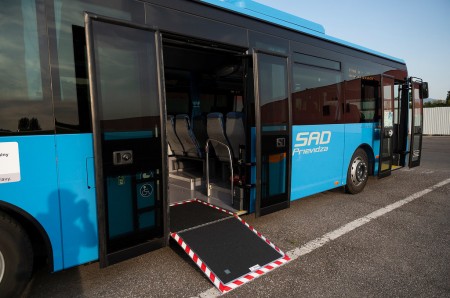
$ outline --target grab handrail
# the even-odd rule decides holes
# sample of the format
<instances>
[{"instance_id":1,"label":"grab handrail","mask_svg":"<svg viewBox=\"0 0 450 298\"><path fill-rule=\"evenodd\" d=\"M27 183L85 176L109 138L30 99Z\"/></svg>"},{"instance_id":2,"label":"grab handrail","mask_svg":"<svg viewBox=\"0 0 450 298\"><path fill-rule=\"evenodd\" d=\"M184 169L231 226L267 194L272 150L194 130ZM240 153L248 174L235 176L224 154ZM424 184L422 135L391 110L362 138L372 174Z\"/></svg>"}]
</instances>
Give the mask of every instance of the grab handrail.
<instances>
[{"instance_id":1,"label":"grab handrail","mask_svg":"<svg viewBox=\"0 0 450 298\"><path fill-rule=\"evenodd\" d=\"M210 197L211 193L210 193L209 172L209 144L212 143L216 143L223 146L227 148L230 163L231 175L231 204L233 204L234 190L234 180L233 163L231 151L230 147L226 144L217 140L213 139L208 139L206 142L205 150L206 154L206 176L207 182L206 180L207 188L207 196Z\"/></svg>"}]
</instances>

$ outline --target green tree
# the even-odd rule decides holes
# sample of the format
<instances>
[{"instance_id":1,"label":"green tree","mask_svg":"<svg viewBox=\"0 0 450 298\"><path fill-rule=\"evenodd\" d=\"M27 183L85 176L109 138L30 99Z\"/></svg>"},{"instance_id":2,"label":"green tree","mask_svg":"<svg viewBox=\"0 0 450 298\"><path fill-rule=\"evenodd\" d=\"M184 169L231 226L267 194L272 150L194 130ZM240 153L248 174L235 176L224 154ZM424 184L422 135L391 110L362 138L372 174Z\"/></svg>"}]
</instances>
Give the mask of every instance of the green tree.
<instances>
[{"instance_id":1,"label":"green tree","mask_svg":"<svg viewBox=\"0 0 450 298\"><path fill-rule=\"evenodd\" d=\"M447 96L445 101L437 101L435 100L427 102L424 103L424 107L450 107L450 91L448 91Z\"/></svg>"}]
</instances>

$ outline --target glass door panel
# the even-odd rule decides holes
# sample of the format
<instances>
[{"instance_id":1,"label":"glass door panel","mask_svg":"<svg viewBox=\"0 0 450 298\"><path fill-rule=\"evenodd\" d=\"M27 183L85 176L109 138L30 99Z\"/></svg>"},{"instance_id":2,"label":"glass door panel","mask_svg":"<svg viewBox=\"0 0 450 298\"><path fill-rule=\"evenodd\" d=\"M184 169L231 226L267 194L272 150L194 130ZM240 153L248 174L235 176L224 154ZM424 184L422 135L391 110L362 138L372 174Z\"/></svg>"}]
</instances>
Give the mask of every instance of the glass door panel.
<instances>
[{"instance_id":1,"label":"glass door panel","mask_svg":"<svg viewBox=\"0 0 450 298\"><path fill-rule=\"evenodd\" d=\"M289 207L288 175L289 171L290 157L289 152L290 144L289 131L290 133L289 120L288 86L287 58L283 57L259 52L256 55L256 81L255 85L256 101L256 118L257 170L257 184L256 215L259 216L281 209Z\"/></svg>"},{"instance_id":2,"label":"glass door panel","mask_svg":"<svg viewBox=\"0 0 450 298\"><path fill-rule=\"evenodd\" d=\"M382 100L381 131L380 144L381 142L380 154L379 177L383 177L387 176L391 174L393 158L393 146L394 124L394 78L387 76L382 76Z\"/></svg>"},{"instance_id":3,"label":"glass door panel","mask_svg":"<svg viewBox=\"0 0 450 298\"><path fill-rule=\"evenodd\" d=\"M96 19L88 22L91 95L92 99L94 141L97 178L97 197L99 209L100 258L101 266L105 266L149 250L154 246L161 246L164 242L164 216L163 181L162 167L164 158L161 131L161 98L158 78L157 37L156 32Z\"/></svg>"},{"instance_id":4,"label":"glass door panel","mask_svg":"<svg viewBox=\"0 0 450 298\"><path fill-rule=\"evenodd\" d=\"M413 82L412 85L411 96L412 94L412 116L411 139L410 158L409 167L415 167L420 165L421 155L422 140L423 126L423 99L421 95L421 85L417 82Z\"/></svg>"}]
</instances>

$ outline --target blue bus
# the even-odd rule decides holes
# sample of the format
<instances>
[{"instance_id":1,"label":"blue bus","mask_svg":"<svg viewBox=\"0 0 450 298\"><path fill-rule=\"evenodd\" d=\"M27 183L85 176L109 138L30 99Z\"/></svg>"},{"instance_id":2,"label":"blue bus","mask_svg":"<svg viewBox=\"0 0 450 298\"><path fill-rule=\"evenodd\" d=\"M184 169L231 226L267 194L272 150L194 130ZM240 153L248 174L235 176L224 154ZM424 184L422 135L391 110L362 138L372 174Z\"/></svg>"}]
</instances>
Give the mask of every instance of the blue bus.
<instances>
[{"instance_id":1,"label":"blue bus","mask_svg":"<svg viewBox=\"0 0 450 298\"><path fill-rule=\"evenodd\" d=\"M422 100L428 96L428 83L408 75L405 61L327 35L321 25L248 0L126 0L3 0L0 11L0 296L14 296L21 292L37 267L45 265L53 272L96 261L103 267L167 245L169 240L172 205L184 200L196 198L237 213L254 213L259 216L290 207L290 202L313 194L340 187L352 194L361 192L370 176L386 177L395 169L420 165L422 138Z\"/></svg>"}]
</instances>

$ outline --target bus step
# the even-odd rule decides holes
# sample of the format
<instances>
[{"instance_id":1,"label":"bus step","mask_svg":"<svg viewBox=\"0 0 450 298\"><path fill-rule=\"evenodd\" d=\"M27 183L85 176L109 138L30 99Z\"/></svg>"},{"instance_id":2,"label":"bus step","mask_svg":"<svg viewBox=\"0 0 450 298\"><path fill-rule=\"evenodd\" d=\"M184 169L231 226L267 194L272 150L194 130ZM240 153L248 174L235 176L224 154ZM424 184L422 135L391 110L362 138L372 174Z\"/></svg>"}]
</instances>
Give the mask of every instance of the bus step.
<instances>
[{"instance_id":1,"label":"bus step","mask_svg":"<svg viewBox=\"0 0 450 298\"><path fill-rule=\"evenodd\" d=\"M190 174L188 174L184 172L171 172L173 173L169 173L169 175L170 183L178 186L192 190L194 190L202 185L203 181L202 177L196 177Z\"/></svg>"}]
</instances>

